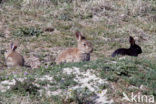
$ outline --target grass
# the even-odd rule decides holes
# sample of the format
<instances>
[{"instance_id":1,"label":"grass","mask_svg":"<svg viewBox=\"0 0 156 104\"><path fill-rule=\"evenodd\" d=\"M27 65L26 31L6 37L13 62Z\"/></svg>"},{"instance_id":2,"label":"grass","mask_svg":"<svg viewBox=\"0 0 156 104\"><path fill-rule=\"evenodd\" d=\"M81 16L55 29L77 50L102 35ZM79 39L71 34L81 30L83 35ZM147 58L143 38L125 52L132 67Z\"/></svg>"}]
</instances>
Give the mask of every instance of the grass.
<instances>
[{"instance_id":1,"label":"grass","mask_svg":"<svg viewBox=\"0 0 156 104\"><path fill-rule=\"evenodd\" d=\"M38 37L42 32L40 29L32 27L20 27L20 28L13 32L12 34L15 36L20 37L25 37L23 36L29 37L34 36Z\"/></svg>"},{"instance_id":2,"label":"grass","mask_svg":"<svg viewBox=\"0 0 156 104\"><path fill-rule=\"evenodd\" d=\"M156 24L155 20L156 2L153 0L148 1L146 0L120 0L116 1L112 0L108 1L104 0L82 0L78 1L66 0L39 0L40 2L35 1L27 4L21 0L10 0L0 4L0 46L0 82L7 80L12 80L15 78L19 78L36 79L29 82L22 82L10 91L1 93L0 101L14 104L26 101L34 103L41 103L46 104L54 103L62 104L60 103L68 104L72 102L77 103L75 104L84 103L90 101L90 96L95 94L87 89L80 89L71 91L72 97L67 98L66 94L63 96L58 95L48 96L46 94L46 87L49 86L50 91L67 90L71 87L79 85L80 84L73 79L77 76L73 74L69 75L63 73L63 69L77 67L84 73L88 70L95 70L94 74L104 80L106 79L109 83L99 85L99 89L108 89L107 96L111 99L113 99L115 103L121 103L122 95L122 91L129 94L132 92L141 92L142 94L153 95L156 97L156 83L155 85L156 80L155 51L156 29L154 28ZM74 33L78 30L81 31L84 36L90 41L91 41L94 47L94 51L91 55L91 62L70 63L61 65L55 65L55 59L60 51L68 47L76 47L76 41ZM18 39L20 45L16 50L23 55L27 64L34 66L38 64L37 58L40 62L38 67L34 69L22 68L14 68L8 69L3 65L5 64L4 55L5 50L9 48L10 42ZM137 43L142 47L143 53L137 58L132 57L116 58L111 58L110 55L116 49L122 47L129 47L128 38L130 35L135 37ZM38 91L34 94L28 93L26 89L31 89L32 92L36 91L36 87L29 88L28 85L32 85L35 83L40 86L38 89L44 89L42 96L38 96ZM52 81L47 80L36 80L45 77L46 74L53 78ZM53 31L44 31L48 28L53 28ZM139 86L143 86L147 89L142 90ZM130 89L134 86L137 88ZM87 95L88 99L84 99ZM29 73L26 76L25 73ZM28 88L24 88L25 85Z\"/></svg>"},{"instance_id":3,"label":"grass","mask_svg":"<svg viewBox=\"0 0 156 104\"><path fill-rule=\"evenodd\" d=\"M156 98L155 85L156 87L155 79L156 69L155 71L156 66L149 61L141 59L139 60L137 59L131 60L131 58L128 58L120 60L108 59L102 60L104 59L83 63L76 63L60 65L55 65L46 69L44 68L40 68L28 74L31 74L25 77L33 79L38 77L34 76L36 75L40 77L49 73L54 78L52 82L47 81L49 80L39 81L39 79L36 83L43 87L43 86L47 86L47 84L49 84L53 86L49 89L52 91L56 91L59 89L67 89L71 86L75 86L77 83L73 80L74 76L73 75L69 76L62 73L62 69L64 68L75 67L80 67L82 71L86 71L87 70L92 69L98 73L96 74L102 78L102 79L106 79L111 83L120 83L120 86L114 86L117 87L118 93L116 92L112 92L110 97L112 98L114 95L114 98L119 95L122 99L122 95L120 93L124 92L128 93L133 92L138 92L138 91L144 94L150 95L154 95ZM29 79L29 81L25 81L28 83L22 83L13 88L11 91L12 94L18 94L23 96L27 96L27 89L34 91L35 91L36 87L26 88L32 83ZM81 99L85 96L90 96L93 94L86 95L84 91L82 91L82 97L77 94L79 90L74 90L77 92L73 92L74 96L79 98L72 98L75 102L80 101L86 101L88 99ZM100 89L104 89L106 88L112 91L111 87L107 85L99 85ZM147 86L148 90L141 90L139 89L141 85ZM137 89L131 90L127 88L131 86L135 86L139 88L136 90ZM110 63L110 60L115 61L117 61L117 63ZM34 95L30 93L30 95L32 95L33 96ZM83 93L85 94L83 97ZM56 102L60 100L58 98L58 100ZM24 87L21 86L25 85L24 86ZM4 81L3 77L2 78ZM122 88L124 89L119 89Z\"/></svg>"}]
</instances>

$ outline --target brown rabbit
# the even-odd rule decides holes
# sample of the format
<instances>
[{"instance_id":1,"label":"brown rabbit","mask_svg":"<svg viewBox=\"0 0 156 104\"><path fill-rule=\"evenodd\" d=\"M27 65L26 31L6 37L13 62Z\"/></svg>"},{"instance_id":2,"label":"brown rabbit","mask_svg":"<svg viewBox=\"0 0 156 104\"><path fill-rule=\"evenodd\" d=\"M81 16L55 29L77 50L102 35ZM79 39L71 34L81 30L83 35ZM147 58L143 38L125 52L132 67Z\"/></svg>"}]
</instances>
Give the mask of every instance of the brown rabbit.
<instances>
[{"instance_id":1,"label":"brown rabbit","mask_svg":"<svg viewBox=\"0 0 156 104\"><path fill-rule=\"evenodd\" d=\"M5 57L6 63L8 67L19 66L24 66L24 59L22 55L21 55L17 52L16 51L17 45L16 45L13 43L12 42L10 48L6 53L5 51L5 55L4 53Z\"/></svg>"},{"instance_id":2,"label":"brown rabbit","mask_svg":"<svg viewBox=\"0 0 156 104\"><path fill-rule=\"evenodd\" d=\"M59 55L58 56L56 60L56 62L57 64L71 62L76 62L85 61L89 61L90 59L90 52L91 54L93 50L92 45L91 43L87 41L85 37L81 35L81 33L77 31L76 33L75 33L78 44L77 48L69 48L65 50Z\"/></svg>"}]
</instances>

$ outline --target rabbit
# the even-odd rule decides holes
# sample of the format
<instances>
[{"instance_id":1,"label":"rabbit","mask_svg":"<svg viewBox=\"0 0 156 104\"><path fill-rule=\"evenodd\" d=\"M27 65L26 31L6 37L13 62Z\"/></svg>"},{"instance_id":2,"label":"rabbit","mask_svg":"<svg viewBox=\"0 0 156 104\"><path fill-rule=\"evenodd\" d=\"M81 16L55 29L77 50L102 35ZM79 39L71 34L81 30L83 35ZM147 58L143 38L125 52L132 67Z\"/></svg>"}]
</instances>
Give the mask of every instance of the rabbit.
<instances>
[{"instance_id":1,"label":"rabbit","mask_svg":"<svg viewBox=\"0 0 156 104\"><path fill-rule=\"evenodd\" d=\"M129 38L130 48L126 49L127 48L120 48L114 51L112 55L112 57L115 57L117 55L125 55L138 57L137 56L142 53L142 51L141 47L136 44L135 45L135 41L133 37L131 35Z\"/></svg>"},{"instance_id":2,"label":"rabbit","mask_svg":"<svg viewBox=\"0 0 156 104\"><path fill-rule=\"evenodd\" d=\"M90 53L94 52L93 51L93 48L91 43L89 41L88 42L84 36L82 36L82 35L78 30L75 34L78 44L77 48L69 48L61 52L61 54L59 54L56 60L56 64L58 64L70 62L77 62L90 61Z\"/></svg>"},{"instance_id":3,"label":"rabbit","mask_svg":"<svg viewBox=\"0 0 156 104\"><path fill-rule=\"evenodd\" d=\"M13 42L12 44L11 42L10 49L4 53L6 63L7 67L21 66L24 66L24 63L25 61L22 55L20 55L17 51L16 53L17 44L16 46Z\"/></svg>"}]
</instances>

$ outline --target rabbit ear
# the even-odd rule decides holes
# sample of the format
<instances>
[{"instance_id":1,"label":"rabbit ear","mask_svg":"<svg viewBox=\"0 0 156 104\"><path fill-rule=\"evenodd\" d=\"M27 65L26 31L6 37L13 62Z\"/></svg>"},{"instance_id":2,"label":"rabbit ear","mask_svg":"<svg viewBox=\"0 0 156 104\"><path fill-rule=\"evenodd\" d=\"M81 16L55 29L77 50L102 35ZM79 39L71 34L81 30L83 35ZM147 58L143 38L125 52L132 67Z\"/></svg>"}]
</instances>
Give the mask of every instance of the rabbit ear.
<instances>
[{"instance_id":1,"label":"rabbit ear","mask_svg":"<svg viewBox=\"0 0 156 104\"><path fill-rule=\"evenodd\" d=\"M17 46L13 44L13 41L11 44L11 50L15 51L17 47Z\"/></svg>"},{"instance_id":2,"label":"rabbit ear","mask_svg":"<svg viewBox=\"0 0 156 104\"><path fill-rule=\"evenodd\" d=\"M78 41L84 40L87 39L83 36L81 34L78 30L76 33L76 37Z\"/></svg>"},{"instance_id":3,"label":"rabbit ear","mask_svg":"<svg viewBox=\"0 0 156 104\"><path fill-rule=\"evenodd\" d=\"M130 44L133 45L135 44L135 41L133 37L131 36L130 35L129 40Z\"/></svg>"},{"instance_id":4,"label":"rabbit ear","mask_svg":"<svg viewBox=\"0 0 156 104\"><path fill-rule=\"evenodd\" d=\"M13 49L13 43L12 41L10 45L11 49Z\"/></svg>"}]
</instances>

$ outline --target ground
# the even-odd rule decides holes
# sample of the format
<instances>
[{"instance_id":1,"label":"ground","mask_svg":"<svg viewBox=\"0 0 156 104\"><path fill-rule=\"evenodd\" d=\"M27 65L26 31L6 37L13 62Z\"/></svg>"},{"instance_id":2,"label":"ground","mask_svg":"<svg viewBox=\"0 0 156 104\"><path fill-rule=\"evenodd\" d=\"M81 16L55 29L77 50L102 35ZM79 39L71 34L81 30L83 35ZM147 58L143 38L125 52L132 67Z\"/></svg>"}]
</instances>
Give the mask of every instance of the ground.
<instances>
[{"instance_id":1,"label":"ground","mask_svg":"<svg viewBox=\"0 0 156 104\"><path fill-rule=\"evenodd\" d=\"M124 97L123 93L126 93L130 97L132 92L136 94L140 93L142 95L152 95L156 98L156 41L156 1L154 0L108 0L31 0L2 0L0 7L0 102L4 104L8 103L15 104L19 103L24 104L35 104L39 103L48 104L105 104L109 103L120 104L133 104L135 103L121 99ZM78 29L93 45L94 50L91 56L91 61L87 62L73 63L69 63L61 65L56 65L55 60L58 54L63 50L69 47L76 47L77 43L76 42L75 33ZM7 68L5 65L4 52L10 48L10 43L13 41L18 41L19 45L16 51L23 55L27 65L32 67L25 67ZM115 49L123 47L128 48L129 44L128 40L129 36L133 36L139 46L141 46L143 53L137 57L121 56L113 58L110 56ZM145 101L140 103L150 103Z\"/></svg>"}]
</instances>

